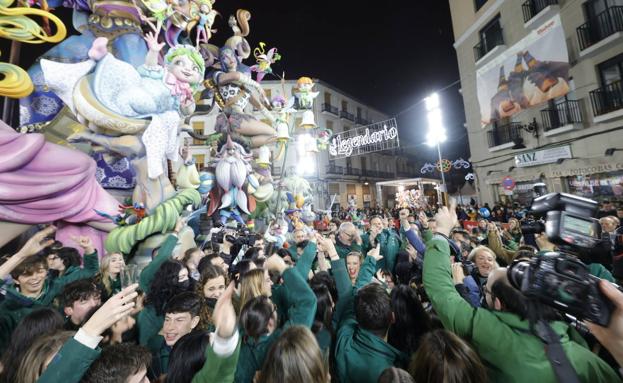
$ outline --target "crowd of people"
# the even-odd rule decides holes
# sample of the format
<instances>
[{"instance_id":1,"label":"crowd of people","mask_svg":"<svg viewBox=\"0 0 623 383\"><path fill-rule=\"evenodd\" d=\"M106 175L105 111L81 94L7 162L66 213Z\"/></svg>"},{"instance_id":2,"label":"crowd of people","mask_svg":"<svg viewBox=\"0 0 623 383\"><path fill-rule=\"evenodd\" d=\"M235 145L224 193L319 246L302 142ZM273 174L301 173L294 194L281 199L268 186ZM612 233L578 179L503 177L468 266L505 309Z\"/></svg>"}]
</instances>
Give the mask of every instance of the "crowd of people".
<instances>
[{"instance_id":1,"label":"crowd of people","mask_svg":"<svg viewBox=\"0 0 623 383\"><path fill-rule=\"evenodd\" d=\"M612 303L613 311L608 327L575 320L534 298L525 296L508 282L507 267L517 260L530 260L556 248L544 234L521 231L534 218L521 206L468 206L434 209L365 209L354 215L337 212L328 220L293 230L282 247L268 242L262 232L240 241L233 232L208 241L209 246L178 251L178 235L187 223L182 218L140 272L137 284L126 276L133 254L98 254L89 237L75 237L81 249L72 248L54 240L55 226L25 235L16 252L3 257L0 266L0 369L0 383L71 382L259 382L361 383L392 382L620 382L623 363L623 295L613 283L623 280L623 248L622 209L606 200L601 209L602 245L594 252L577 255L601 281L600 290ZM537 330L543 322L550 331L548 339ZM550 354L557 346L562 360L553 361ZM478 222L472 229L465 222Z\"/></svg>"}]
</instances>

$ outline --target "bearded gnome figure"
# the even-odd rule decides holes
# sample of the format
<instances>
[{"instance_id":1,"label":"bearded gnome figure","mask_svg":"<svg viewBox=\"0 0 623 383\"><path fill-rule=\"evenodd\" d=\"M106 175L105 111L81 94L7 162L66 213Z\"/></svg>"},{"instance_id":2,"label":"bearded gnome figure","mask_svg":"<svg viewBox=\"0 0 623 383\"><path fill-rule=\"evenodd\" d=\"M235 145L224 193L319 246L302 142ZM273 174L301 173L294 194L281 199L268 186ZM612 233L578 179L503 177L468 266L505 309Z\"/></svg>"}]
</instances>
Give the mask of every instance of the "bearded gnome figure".
<instances>
[{"instance_id":1,"label":"bearded gnome figure","mask_svg":"<svg viewBox=\"0 0 623 383\"><path fill-rule=\"evenodd\" d=\"M230 220L234 220L240 223L245 224L242 213L249 214L256 209L256 199L254 195L260 188L259 182L253 173L250 163L253 156L240 144L232 140L228 134L226 141L221 146L212 164L216 180L216 186L209 191L209 197L208 216L219 210L220 220L223 224Z\"/></svg>"}]
</instances>

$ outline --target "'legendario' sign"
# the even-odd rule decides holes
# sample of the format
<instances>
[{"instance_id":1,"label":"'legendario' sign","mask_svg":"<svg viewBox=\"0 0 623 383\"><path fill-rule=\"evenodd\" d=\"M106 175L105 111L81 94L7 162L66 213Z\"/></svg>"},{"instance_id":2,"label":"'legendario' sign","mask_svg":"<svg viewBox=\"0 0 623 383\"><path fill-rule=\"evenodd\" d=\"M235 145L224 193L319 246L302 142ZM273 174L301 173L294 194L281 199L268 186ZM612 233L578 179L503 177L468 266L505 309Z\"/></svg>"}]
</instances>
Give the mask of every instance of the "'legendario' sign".
<instances>
[{"instance_id":1,"label":"'legendario' sign","mask_svg":"<svg viewBox=\"0 0 623 383\"><path fill-rule=\"evenodd\" d=\"M332 159L348 157L386 150L394 149L399 147L399 141L397 125L395 119L391 119L385 121L335 134L332 138L329 150Z\"/></svg>"}]
</instances>

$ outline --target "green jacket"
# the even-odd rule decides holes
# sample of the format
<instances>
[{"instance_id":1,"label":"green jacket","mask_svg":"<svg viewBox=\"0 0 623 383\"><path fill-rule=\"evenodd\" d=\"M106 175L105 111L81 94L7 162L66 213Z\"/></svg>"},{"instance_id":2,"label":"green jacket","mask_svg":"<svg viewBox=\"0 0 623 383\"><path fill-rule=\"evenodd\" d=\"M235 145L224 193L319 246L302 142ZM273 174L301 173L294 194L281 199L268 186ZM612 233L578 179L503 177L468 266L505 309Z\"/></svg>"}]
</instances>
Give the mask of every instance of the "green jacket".
<instances>
[{"instance_id":1,"label":"green jacket","mask_svg":"<svg viewBox=\"0 0 623 383\"><path fill-rule=\"evenodd\" d=\"M309 242L307 246L304 249L303 253L296 262L296 265L292 268L297 271L304 280L308 280L309 273L312 269L312 265L316 257L317 244L313 242ZM279 323L285 323L288 319L288 315L287 290L285 286L277 284L272 286L271 290L272 292L271 300L277 307Z\"/></svg>"},{"instance_id":2,"label":"green jacket","mask_svg":"<svg viewBox=\"0 0 623 383\"><path fill-rule=\"evenodd\" d=\"M316 306L316 297L306 281L300 275L297 271L292 268L287 270L283 273L284 287L286 294L286 299L288 310L288 320L282 328L276 329L271 335L263 335L257 340L250 338L245 339L244 334L240 353L240 357L235 374L235 381L239 383L245 383L252 382L256 372L261 369L267 354L271 346L278 338L284 329L294 325L301 325L307 327L311 327L315 316Z\"/></svg>"},{"instance_id":3,"label":"green jacket","mask_svg":"<svg viewBox=\"0 0 623 383\"><path fill-rule=\"evenodd\" d=\"M201 370L195 374L191 383L229 383L234 381L234 376L240 355L241 345L240 340L235 351L232 355L225 357L219 355L214 352L212 347L207 347L205 352L206 360Z\"/></svg>"},{"instance_id":4,"label":"green jacket","mask_svg":"<svg viewBox=\"0 0 623 383\"><path fill-rule=\"evenodd\" d=\"M13 331L21 319L29 314L37 308L51 306L54 300L62 291L65 285L77 280L92 277L98 272L98 257L96 252L84 256L84 262L85 268L80 270L74 270L56 278L47 277L40 296L36 298L27 297L21 294L13 284L6 285L7 293L5 298L0 305L0 354L5 350L9 343Z\"/></svg>"},{"instance_id":5,"label":"green jacket","mask_svg":"<svg viewBox=\"0 0 623 383\"><path fill-rule=\"evenodd\" d=\"M156 257L141 271L139 287L144 291L147 297L149 294L149 289L156 273L165 261L170 259L172 253L177 243L177 237L174 235L169 235L164 241ZM156 336L161 329L164 323L164 316L157 314L153 305L147 304L139 314L137 321L139 332L139 343L146 346L150 341L152 337Z\"/></svg>"},{"instance_id":6,"label":"green jacket","mask_svg":"<svg viewBox=\"0 0 623 383\"><path fill-rule=\"evenodd\" d=\"M92 349L77 341L72 337L64 344L37 381L37 383L79 383L84 375L87 371L92 363L98 358L101 352L100 348Z\"/></svg>"},{"instance_id":7,"label":"green jacket","mask_svg":"<svg viewBox=\"0 0 623 383\"><path fill-rule=\"evenodd\" d=\"M450 263L448 259L450 252L448 242L440 238L434 238L427 242L423 276L425 288L436 312L445 328L468 340L475 349L487 367L490 381L507 383L520 382L556 382L554 372L544 350L544 345L537 337L530 335L528 322L511 313L487 310L482 308L474 308L459 295L453 284ZM576 331L563 322L551 322L552 328L561 338L561 344L581 382L621 382L620 378L614 370L587 348L585 343Z\"/></svg>"},{"instance_id":8,"label":"green jacket","mask_svg":"<svg viewBox=\"0 0 623 383\"><path fill-rule=\"evenodd\" d=\"M384 229L376 236L374 243L370 242L369 236L368 232L362 235L363 249L365 253L364 256L369 251L376 246L377 243L380 243L380 254L384 257L377 264L377 269L384 269L393 273L397 256L401 246L401 242L399 236L393 231L388 229Z\"/></svg>"},{"instance_id":9,"label":"green jacket","mask_svg":"<svg viewBox=\"0 0 623 383\"><path fill-rule=\"evenodd\" d=\"M339 257L341 258L345 258L348 253L353 252L358 252L363 254L363 249L362 245L359 245L353 242L350 246L343 244L336 236L336 240L335 247Z\"/></svg>"},{"instance_id":10,"label":"green jacket","mask_svg":"<svg viewBox=\"0 0 623 383\"><path fill-rule=\"evenodd\" d=\"M355 319L355 309L354 305L355 291L352 287L347 287L345 282L348 278L345 267L336 261L332 265L339 296L335 314L338 324L335 351L335 358L338 377L341 383L376 383L380 375L387 368L395 365L405 368L408 361L408 356L387 343L382 339L368 331L359 327Z\"/></svg>"},{"instance_id":11,"label":"green jacket","mask_svg":"<svg viewBox=\"0 0 623 383\"><path fill-rule=\"evenodd\" d=\"M147 347L150 351L152 355L152 362L148 372L149 377L154 379L158 379L162 374L168 373L168 366L170 354L172 348L167 346L165 342L164 337L158 335L151 338L147 345Z\"/></svg>"}]
</instances>

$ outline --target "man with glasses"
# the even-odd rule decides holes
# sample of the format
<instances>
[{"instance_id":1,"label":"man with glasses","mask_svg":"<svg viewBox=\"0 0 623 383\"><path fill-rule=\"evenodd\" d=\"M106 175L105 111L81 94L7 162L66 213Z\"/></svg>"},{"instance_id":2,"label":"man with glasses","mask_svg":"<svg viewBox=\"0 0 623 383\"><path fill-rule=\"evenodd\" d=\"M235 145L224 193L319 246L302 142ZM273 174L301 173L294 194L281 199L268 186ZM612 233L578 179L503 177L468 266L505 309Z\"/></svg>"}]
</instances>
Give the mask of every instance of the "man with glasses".
<instances>
[{"instance_id":1,"label":"man with glasses","mask_svg":"<svg viewBox=\"0 0 623 383\"><path fill-rule=\"evenodd\" d=\"M345 222L340 225L337 233L335 246L338 254L340 258L345 258L347 254L353 252L357 252L362 253L362 240L359 234L358 230L354 224L350 222Z\"/></svg>"}]
</instances>

